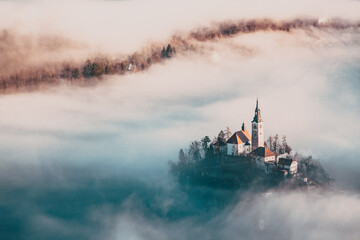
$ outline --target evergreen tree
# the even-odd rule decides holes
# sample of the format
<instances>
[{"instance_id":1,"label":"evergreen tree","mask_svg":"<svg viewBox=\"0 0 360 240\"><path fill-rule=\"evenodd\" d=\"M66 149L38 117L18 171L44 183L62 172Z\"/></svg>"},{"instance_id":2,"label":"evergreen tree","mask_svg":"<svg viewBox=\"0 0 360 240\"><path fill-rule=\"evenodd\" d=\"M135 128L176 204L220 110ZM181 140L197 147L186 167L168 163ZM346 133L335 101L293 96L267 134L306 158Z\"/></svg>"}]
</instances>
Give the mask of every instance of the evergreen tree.
<instances>
[{"instance_id":1,"label":"evergreen tree","mask_svg":"<svg viewBox=\"0 0 360 240\"><path fill-rule=\"evenodd\" d=\"M190 158L189 160L193 161L192 162L192 163L196 163L200 161L201 160L200 147L200 143L199 141L195 141L191 143L189 149L189 154L188 154Z\"/></svg>"},{"instance_id":2,"label":"evergreen tree","mask_svg":"<svg viewBox=\"0 0 360 240\"><path fill-rule=\"evenodd\" d=\"M210 136L206 136L201 140L201 144L205 157L205 158L209 157L210 149L210 144L209 144L211 141L209 137Z\"/></svg>"},{"instance_id":3,"label":"evergreen tree","mask_svg":"<svg viewBox=\"0 0 360 240\"><path fill-rule=\"evenodd\" d=\"M172 48L170 44L168 44L166 51L166 57L168 58L172 57L173 53L173 52Z\"/></svg>"},{"instance_id":4,"label":"evergreen tree","mask_svg":"<svg viewBox=\"0 0 360 240\"><path fill-rule=\"evenodd\" d=\"M226 140L226 136L225 133L221 130L218 135L217 140L217 141L222 142L224 142L225 144Z\"/></svg>"},{"instance_id":5,"label":"evergreen tree","mask_svg":"<svg viewBox=\"0 0 360 240\"><path fill-rule=\"evenodd\" d=\"M92 68L93 70L93 76L94 76L98 77L103 75L105 72L105 66L104 62L100 59L95 59L95 62L94 60Z\"/></svg>"},{"instance_id":6,"label":"evergreen tree","mask_svg":"<svg viewBox=\"0 0 360 240\"><path fill-rule=\"evenodd\" d=\"M152 61L150 57L146 59L148 60L147 61L148 65L151 65Z\"/></svg>"},{"instance_id":7,"label":"evergreen tree","mask_svg":"<svg viewBox=\"0 0 360 240\"><path fill-rule=\"evenodd\" d=\"M164 46L161 52L161 58L166 58L167 57L167 53L165 48Z\"/></svg>"},{"instance_id":8,"label":"evergreen tree","mask_svg":"<svg viewBox=\"0 0 360 240\"><path fill-rule=\"evenodd\" d=\"M72 78L71 77L71 69L69 64L66 64L61 71L61 75L60 73L61 78L68 79Z\"/></svg>"},{"instance_id":9,"label":"evergreen tree","mask_svg":"<svg viewBox=\"0 0 360 240\"><path fill-rule=\"evenodd\" d=\"M201 145L204 150L207 150L209 148L209 144L211 141L209 137L207 136L205 136L201 141Z\"/></svg>"},{"instance_id":10,"label":"evergreen tree","mask_svg":"<svg viewBox=\"0 0 360 240\"><path fill-rule=\"evenodd\" d=\"M79 78L80 78L80 72L78 68L76 67L77 68L73 68L71 74L72 78L76 78L74 79Z\"/></svg>"},{"instance_id":11,"label":"evergreen tree","mask_svg":"<svg viewBox=\"0 0 360 240\"><path fill-rule=\"evenodd\" d=\"M85 78L89 78L94 76L94 72L93 65L90 60L87 60L84 66L83 67L83 75Z\"/></svg>"},{"instance_id":12,"label":"evergreen tree","mask_svg":"<svg viewBox=\"0 0 360 240\"><path fill-rule=\"evenodd\" d=\"M179 164L181 165L185 165L187 161L186 162L186 157L184 152L183 149L180 149L179 156Z\"/></svg>"}]
</instances>

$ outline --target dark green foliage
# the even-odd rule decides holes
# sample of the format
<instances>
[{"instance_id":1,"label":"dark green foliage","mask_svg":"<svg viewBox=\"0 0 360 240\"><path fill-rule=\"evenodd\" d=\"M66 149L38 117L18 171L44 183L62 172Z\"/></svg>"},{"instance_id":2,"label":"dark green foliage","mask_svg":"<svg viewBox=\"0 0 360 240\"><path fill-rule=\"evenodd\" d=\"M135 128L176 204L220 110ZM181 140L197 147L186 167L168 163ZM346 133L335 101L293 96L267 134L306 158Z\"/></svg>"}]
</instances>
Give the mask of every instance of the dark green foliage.
<instances>
[{"instance_id":1,"label":"dark green foliage","mask_svg":"<svg viewBox=\"0 0 360 240\"><path fill-rule=\"evenodd\" d=\"M221 130L218 135L217 140L218 141L224 142L224 144L227 140L226 141L226 136L224 132L222 131L224 130Z\"/></svg>"},{"instance_id":2,"label":"dark green foliage","mask_svg":"<svg viewBox=\"0 0 360 240\"><path fill-rule=\"evenodd\" d=\"M167 55L165 47L164 46L161 52L161 58L167 58Z\"/></svg>"},{"instance_id":3,"label":"dark green foliage","mask_svg":"<svg viewBox=\"0 0 360 240\"><path fill-rule=\"evenodd\" d=\"M73 79L76 79L81 77L79 68L76 67L72 69L71 76Z\"/></svg>"},{"instance_id":4,"label":"dark green foliage","mask_svg":"<svg viewBox=\"0 0 360 240\"><path fill-rule=\"evenodd\" d=\"M161 57L162 59L166 58L170 58L172 57L174 53L173 49L169 43L166 48L166 50L164 46L163 49L161 51Z\"/></svg>"},{"instance_id":5,"label":"dark green foliage","mask_svg":"<svg viewBox=\"0 0 360 240\"><path fill-rule=\"evenodd\" d=\"M67 79L71 78L71 69L69 64L66 64L63 68L60 75L61 77L62 78Z\"/></svg>"},{"instance_id":6,"label":"dark green foliage","mask_svg":"<svg viewBox=\"0 0 360 240\"><path fill-rule=\"evenodd\" d=\"M204 150L207 150L209 148L209 144L211 141L209 137L210 136L205 136L201 141L201 145Z\"/></svg>"},{"instance_id":7,"label":"dark green foliage","mask_svg":"<svg viewBox=\"0 0 360 240\"><path fill-rule=\"evenodd\" d=\"M173 53L173 52L172 48L170 44L169 43L166 50L166 54L168 58L172 57Z\"/></svg>"},{"instance_id":8,"label":"dark green foliage","mask_svg":"<svg viewBox=\"0 0 360 240\"><path fill-rule=\"evenodd\" d=\"M83 67L83 76L86 78L90 78L94 76L94 72L93 65L90 60L87 60L84 66Z\"/></svg>"},{"instance_id":9,"label":"dark green foliage","mask_svg":"<svg viewBox=\"0 0 360 240\"><path fill-rule=\"evenodd\" d=\"M332 180L326 172L319 161L315 160L310 156L305 157L300 155L301 154L298 154L295 156L298 161L299 166L298 168L300 173L302 173L304 177L305 177L313 181L318 185L328 185Z\"/></svg>"},{"instance_id":10,"label":"dark green foliage","mask_svg":"<svg viewBox=\"0 0 360 240\"><path fill-rule=\"evenodd\" d=\"M193 141L190 145L188 154L189 158L189 160L193 163L198 163L201 159L201 154L200 152L201 146L199 141Z\"/></svg>"},{"instance_id":11,"label":"dark green foliage","mask_svg":"<svg viewBox=\"0 0 360 240\"><path fill-rule=\"evenodd\" d=\"M184 165L187 163L187 159L183 150L182 148L179 152L179 164Z\"/></svg>"},{"instance_id":12,"label":"dark green foliage","mask_svg":"<svg viewBox=\"0 0 360 240\"><path fill-rule=\"evenodd\" d=\"M105 65L103 61L99 59L95 59L94 63L93 61L93 67L92 65L93 71L93 76L97 77L102 76L105 72Z\"/></svg>"}]
</instances>

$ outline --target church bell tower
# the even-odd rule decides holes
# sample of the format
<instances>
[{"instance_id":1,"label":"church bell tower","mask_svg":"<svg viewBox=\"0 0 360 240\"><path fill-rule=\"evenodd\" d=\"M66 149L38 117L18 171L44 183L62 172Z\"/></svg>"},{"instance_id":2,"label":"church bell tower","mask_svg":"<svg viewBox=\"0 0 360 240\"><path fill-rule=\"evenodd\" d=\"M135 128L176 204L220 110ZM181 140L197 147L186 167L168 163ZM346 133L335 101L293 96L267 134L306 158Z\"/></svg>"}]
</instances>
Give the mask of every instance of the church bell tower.
<instances>
[{"instance_id":1,"label":"church bell tower","mask_svg":"<svg viewBox=\"0 0 360 240\"><path fill-rule=\"evenodd\" d=\"M260 110L258 104L258 100L257 98L256 105L255 114L253 119L252 122L252 140L251 138L252 146L252 150L254 150L259 147L264 147L264 132L263 121L261 117Z\"/></svg>"}]
</instances>

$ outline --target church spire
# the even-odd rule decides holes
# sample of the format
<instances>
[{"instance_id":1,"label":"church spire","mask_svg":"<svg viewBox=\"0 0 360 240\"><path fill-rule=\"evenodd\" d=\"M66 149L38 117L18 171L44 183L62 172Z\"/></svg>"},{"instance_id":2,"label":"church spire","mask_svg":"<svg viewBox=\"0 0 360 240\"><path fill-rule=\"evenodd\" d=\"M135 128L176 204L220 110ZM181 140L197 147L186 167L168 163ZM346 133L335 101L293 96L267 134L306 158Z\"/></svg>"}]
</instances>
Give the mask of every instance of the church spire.
<instances>
[{"instance_id":1,"label":"church spire","mask_svg":"<svg viewBox=\"0 0 360 240\"><path fill-rule=\"evenodd\" d=\"M253 122L262 122L261 114L260 113L260 109L258 105L258 99L257 97L256 103L255 114L253 120Z\"/></svg>"}]
</instances>

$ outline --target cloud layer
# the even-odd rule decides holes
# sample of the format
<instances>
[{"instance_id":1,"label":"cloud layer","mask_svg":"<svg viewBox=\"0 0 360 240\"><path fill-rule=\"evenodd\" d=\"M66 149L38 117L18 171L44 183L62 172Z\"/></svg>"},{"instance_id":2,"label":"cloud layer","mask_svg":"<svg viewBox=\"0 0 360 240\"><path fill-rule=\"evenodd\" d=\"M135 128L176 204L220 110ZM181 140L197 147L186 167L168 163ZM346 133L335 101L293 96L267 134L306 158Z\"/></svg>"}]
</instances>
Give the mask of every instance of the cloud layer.
<instances>
[{"instance_id":1,"label":"cloud layer","mask_svg":"<svg viewBox=\"0 0 360 240\"><path fill-rule=\"evenodd\" d=\"M4 95L0 96L0 234L7 239L230 239L340 239L357 239L360 233L356 224L360 219L358 157L360 153L359 102L359 31L352 29L310 29L295 29L291 33L263 31L198 43L200 50L187 52L138 74L106 76L100 84L83 88L65 85L40 91ZM287 3L280 1L273 5L233 1L204 3L130 2L80 2L73 5L33 2L1 2L1 28L9 29L26 38L31 46L37 46L38 36L59 36L61 41L59 48L64 55L48 55L36 48L21 48L30 57L35 51L43 61L56 61L69 58L76 60L92 54L100 53L105 55L133 53L150 42L166 42L177 30L185 34L198 26L213 26L211 21L220 22L236 19L270 18L277 20L304 17L326 20L337 17L348 18L350 22L356 22L359 4L353 1L317 1L313 3ZM286 135L291 146L299 152L311 154L320 161L336 180L334 189L315 192L238 192L230 190L180 186L168 173L167 160L175 160L179 149L206 135L214 136L227 125L235 132L244 120L249 127L257 97L259 96L266 136L277 133ZM33 62L24 57L24 65Z\"/></svg>"}]
</instances>

